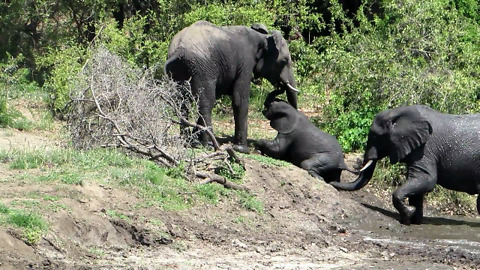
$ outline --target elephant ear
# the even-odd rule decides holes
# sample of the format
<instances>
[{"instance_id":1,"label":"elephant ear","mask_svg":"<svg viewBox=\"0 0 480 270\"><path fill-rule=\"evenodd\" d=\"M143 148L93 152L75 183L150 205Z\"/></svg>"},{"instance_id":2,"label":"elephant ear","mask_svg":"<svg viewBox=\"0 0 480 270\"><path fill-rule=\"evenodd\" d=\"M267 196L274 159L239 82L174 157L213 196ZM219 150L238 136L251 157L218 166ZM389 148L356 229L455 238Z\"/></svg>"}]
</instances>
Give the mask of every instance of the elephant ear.
<instances>
[{"instance_id":1,"label":"elephant ear","mask_svg":"<svg viewBox=\"0 0 480 270\"><path fill-rule=\"evenodd\" d=\"M259 46L256 56L257 63L254 69L255 78L262 77L264 76L273 69L273 66L276 62L281 52L286 50L284 48L287 44L285 40L281 34L279 30L274 30Z\"/></svg>"},{"instance_id":2,"label":"elephant ear","mask_svg":"<svg viewBox=\"0 0 480 270\"><path fill-rule=\"evenodd\" d=\"M265 25L258 23L254 23L256 24L252 24L251 28L256 31L263 34L268 34L268 31Z\"/></svg>"},{"instance_id":3,"label":"elephant ear","mask_svg":"<svg viewBox=\"0 0 480 270\"><path fill-rule=\"evenodd\" d=\"M265 115L268 120L269 118L271 127L278 131L279 133L283 134L287 134L293 132L297 127L299 119L297 112L291 105L284 101L275 101L272 102Z\"/></svg>"},{"instance_id":4,"label":"elephant ear","mask_svg":"<svg viewBox=\"0 0 480 270\"><path fill-rule=\"evenodd\" d=\"M429 138L433 131L431 124L426 118L422 116L420 112L415 110L416 111L410 111L397 117L392 119L391 123L389 123L390 134L390 138L392 145L389 155L391 164L395 164L403 159L415 149L425 144Z\"/></svg>"},{"instance_id":5,"label":"elephant ear","mask_svg":"<svg viewBox=\"0 0 480 270\"><path fill-rule=\"evenodd\" d=\"M280 31L276 30L272 31L271 39L275 45L276 49L280 51L281 48L286 45L286 42L282 35Z\"/></svg>"}]
</instances>

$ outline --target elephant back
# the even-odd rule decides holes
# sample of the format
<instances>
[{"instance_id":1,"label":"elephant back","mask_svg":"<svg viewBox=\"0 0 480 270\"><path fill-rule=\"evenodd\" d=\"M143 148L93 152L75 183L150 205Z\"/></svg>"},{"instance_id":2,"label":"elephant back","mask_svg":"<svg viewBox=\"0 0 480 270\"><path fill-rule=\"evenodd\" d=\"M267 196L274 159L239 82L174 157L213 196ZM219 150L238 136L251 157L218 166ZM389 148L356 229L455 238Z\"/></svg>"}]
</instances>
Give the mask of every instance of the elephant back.
<instances>
[{"instance_id":1,"label":"elephant back","mask_svg":"<svg viewBox=\"0 0 480 270\"><path fill-rule=\"evenodd\" d=\"M169 58L175 55L185 58L193 57L198 58L209 58L215 54L215 45L218 43L224 43L228 41L229 37L225 31L213 24L205 21L199 21L185 28L175 35L170 44L167 56Z\"/></svg>"},{"instance_id":2,"label":"elephant back","mask_svg":"<svg viewBox=\"0 0 480 270\"><path fill-rule=\"evenodd\" d=\"M337 139L332 135L323 131L314 125L306 116L300 112L298 113L304 116L299 118L299 128L296 130L295 139L291 146L291 151L298 157L303 155L305 159L316 154L326 154L338 164L342 163L346 167L343 161L343 151Z\"/></svg>"}]
</instances>

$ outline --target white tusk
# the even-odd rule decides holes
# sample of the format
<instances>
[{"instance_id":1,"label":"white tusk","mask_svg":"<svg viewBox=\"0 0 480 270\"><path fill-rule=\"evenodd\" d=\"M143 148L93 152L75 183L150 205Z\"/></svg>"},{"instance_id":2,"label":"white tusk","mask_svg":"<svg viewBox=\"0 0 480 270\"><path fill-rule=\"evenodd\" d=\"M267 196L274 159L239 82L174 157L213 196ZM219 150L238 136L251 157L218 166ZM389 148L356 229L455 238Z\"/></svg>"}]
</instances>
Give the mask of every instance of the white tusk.
<instances>
[{"instance_id":1,"label":"white tusk","mask_svg":"<svg viewBox=\"0 0 480 270\"><path fill-rule=\"evenodd\" d=\"M286 84L289 89L295 92L301 92L290 84L288 83Z\"/></svg>"},{"instance_id":2,"label":"white tusk","mask_svg":"<svg viewBox=\"0 0 480 270\"><path fill-rule=\"evenodd\" d=\"M358 170L361 172L367 169L373 162L374 161L370 159L367 163L367 164L364 165L362 169Z\"/></svg>"}]
</instances>

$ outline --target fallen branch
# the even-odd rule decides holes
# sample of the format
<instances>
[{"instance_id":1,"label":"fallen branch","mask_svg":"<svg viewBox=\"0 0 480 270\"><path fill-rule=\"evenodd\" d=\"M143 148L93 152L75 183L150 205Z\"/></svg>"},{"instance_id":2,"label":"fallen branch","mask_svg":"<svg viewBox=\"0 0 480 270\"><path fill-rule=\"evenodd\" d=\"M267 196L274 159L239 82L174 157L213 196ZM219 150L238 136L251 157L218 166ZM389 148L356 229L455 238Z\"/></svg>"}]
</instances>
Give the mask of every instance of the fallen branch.
<instances>
[{"instance_id":1,"label":"fallen branch","mask_svg":"<svg viewBox=\"0 0 480 270\"><path fill-rule=\"evenodd\" d=\"M200 117L196 105L197 101L191 92L188 83L183 86L166 77L161 80L154 79L154 72L133 69L122 61L118 56L113 55L103 48L99 48L92 58L82 67L82 74L79 78L78 87L71 95L72 112L69 116L69 126L75 147L87 149L97 147L118 147L152 160L162 167L176 167L181 164L186 176L193 179L198 177L204 179L206 183L216 182L228 188L242 190L248 190L244 187L231 182L221 176L214 174L224 167L234 175L235 171L232 162L238 163L245 169L244 162L230 145L220 145L210 128L189 121L189 117L195 119ZM193 129L206 134L213 144L214 150L201 154L197 150L192 150L190 142L196 137L191 134L178 134L173 127ZM196 173L202 170L209 173Z\"/></svg>"},{"instance_id":2,"label":"fallen branch","mask_svg":"<svg viewBox=\"0 0 480 270\"><path fill-rule=\"evenodd\" d=\"M214 174L214 175L209 174L200 172L196 172L196 174L195 174L197 177L205 179L201 184L208 184L214 182L222 185L226 188L237 190L243 190L248 192L249 190L247 187L237 184L227 180L223 177L219 175Z\"/></svg>"}]
</instances>

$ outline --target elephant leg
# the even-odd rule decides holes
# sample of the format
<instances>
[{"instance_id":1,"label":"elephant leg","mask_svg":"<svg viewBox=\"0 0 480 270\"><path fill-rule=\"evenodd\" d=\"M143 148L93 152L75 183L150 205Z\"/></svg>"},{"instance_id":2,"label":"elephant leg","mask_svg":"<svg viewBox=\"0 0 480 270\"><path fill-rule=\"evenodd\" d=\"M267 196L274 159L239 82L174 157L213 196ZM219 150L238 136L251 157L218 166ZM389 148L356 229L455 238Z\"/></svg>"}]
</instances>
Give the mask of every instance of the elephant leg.
<instances>
[{"instance_id":1,"label":"elephant leg","mask_svg":"<svg viewBox=\"0 0 480 270\"><path fill-rule=\"evenodd\" d=\"M410 178L407 182L398 188L393 194L392 198L393 204L400 214L400 221L402 224L409 225L414 221L421 221L421 217L423 217L423 205L419 207L420 202L424 203L423 202L423 198L424 194L429 192L433 190L435 185L435 181L433 179L429 180L426 178ZM412 198L411 205L406 205L405 200L407 197ZM416 213L418 209L420 212ZM422 199L418 198L422 197Z\"/></svg>"},{"instance_id":2,"label":"elephant leg","mask_svg":"<svg viewBox=\"0 0 480 270\"><path fill-rule=\"evenodd\" d=\"M212 123L212 110L216 100L215 91L215 82L207 83L202 83L198 87L196 81L192 81L192 90L194 85L199 94L198 106L199 116L197 122L198 125L205 127L209 129L213 132ZM210 140L209 136L208 136L207 132L203 131L198 131L198 129L194 129L194 132L198 132L200 142L205 146L207 145Z\"/></svg>"},{"instance_id":3,"label":"elephant leg","mask_svg":"<svg viewBox=\"0 0 480 270\"><path fill-rule=\"evenodd\" d=\"M246 80L241 78L239 78L235 84L233 91L232 98L232 104L234 116L235 124L235 136L234 138L235 150L244 153L250 153L247 143L248 126L247 122L248 110L249 99L250 85L250 79Z\"/></svg>"},{"instance_id":4,"label":"elephant leg","mask_svg":"<svg viewBox=\"0 0 480 270\"><path fill-rule=\"evenodd\" d=\"M328 183L335 180L330 177L331 175L330 170L334 169L331 161L328 157L328 156L321 155L317 155L301 162L300 167L309 172L309 174L324 181Z\"/></svg>"},{"instance_id":5,"label":"elephant leg","mask_svg":"<svg viewBox=\"0 0 480 270\"><path fill-rule=\"evenodd\" d=\"M277 159L283 159L285 147L285 142L277 138L271 141L270 141L262 139L255 142L255 147L261 151L264 155Z\"/></svg>"},{"instance_id":6,"label":"elephant leg","mask_svg":"<svg viewBox=\"0 0 480 270\"><path fill-rule=\"evenodd\" d=\"M419 194L421 195L411 196L409 198L409 205L413 206L416 209L414 214L411 219L411 223L414 224L420 224L422 223L423 215L423 208L424 194Z\"/></svg>"},{"instance_id":7,"label":"elephant leg","mask_svg":"<svg viewBox=\"0 0 480 270\"><path fill-rule=\"evenodd\" d=\"M213 132L212 123L212 118L211 113L213 106L208 105L202 108L199 108L199 113L200 115L197 121L197 124L204 127L208 128L211 132ZM206 131L198 131L199 137L200 142L205 146L207 146L207 145L210 140L210 138Z\"/></svg>"},{"instance_id":8,"label":"elephant leg","mask_svg":"<svg viewBox=\"0 0 480 270\"><path fill-rule=\"evenodd\" d=\"M317 171L310 169L311 170L307 170L307 171L311 176L319 179L326 182L324 178L319 174L318 173Z\"/></svg>"},{"instance_id":9,"label":"elephant leg","mask_svg":"<svg viewBox=\"0 0 480 270\"><path fill-rule=\"evenodd\" d=\"M480 215L480 194L477 198L477 211Z\"/></svg>"}]
</instances>

